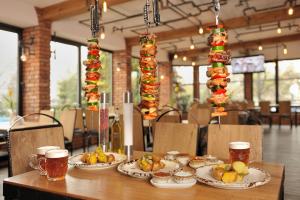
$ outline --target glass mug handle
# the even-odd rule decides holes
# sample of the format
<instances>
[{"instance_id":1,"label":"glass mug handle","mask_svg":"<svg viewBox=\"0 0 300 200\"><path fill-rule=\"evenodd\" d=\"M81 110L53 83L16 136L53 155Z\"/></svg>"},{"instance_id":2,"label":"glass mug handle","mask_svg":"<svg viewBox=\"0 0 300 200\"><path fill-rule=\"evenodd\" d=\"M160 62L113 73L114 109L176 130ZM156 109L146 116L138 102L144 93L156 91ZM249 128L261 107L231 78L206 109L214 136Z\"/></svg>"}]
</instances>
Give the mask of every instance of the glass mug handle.
<instances>
[{"instance_id":1,"label":"glass mug handle","mask_svg":"<svg viewBox=\"0 0 300 200\"><path fill-rule=\"evenodd\" d=\"M37 170L39 169L38 165L37 156L36 154L32 154L31 156L30 154L29 162L29 166L34 169Z\"/></svg>"},{"instance_id":2,"label":"glass mug handle","mask_svg":"<svg viewBox=\"0 0 300 200\"><path fill-rule=\"evenodd\" d=\"M41 163L43 160L45 164L46 162L46 158L44 157L42 157L38 159L38 169L40 170L40 174L42 175L46 175L47 173L46 169L43 169L41 165Z\"/></svg>"}]
</instances>

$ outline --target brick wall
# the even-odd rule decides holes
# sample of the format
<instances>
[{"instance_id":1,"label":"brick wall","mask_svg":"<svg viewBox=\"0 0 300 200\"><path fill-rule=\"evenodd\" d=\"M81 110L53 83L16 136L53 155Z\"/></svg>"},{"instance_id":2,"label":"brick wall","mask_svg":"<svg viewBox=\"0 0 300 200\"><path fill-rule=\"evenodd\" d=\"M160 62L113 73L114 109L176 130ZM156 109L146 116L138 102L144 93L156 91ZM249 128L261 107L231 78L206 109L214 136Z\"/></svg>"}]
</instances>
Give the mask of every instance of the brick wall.
<instances>
[{"instance_id":1,"label":"brick wall","mask_svg":"<svg viewBox=\"0 0 300 200\"><path fill-rule=\"evenodd\" d=\"M38 26L26 28L23 32L23 39L24 43L30 42L30 37L33 36L34 40L33 49L34 55L27 55L27 61L23 63L22 72L23 70L23 96L22 94L23 102L23 115L38 112L42 109L50 109L50 51L51 29L51 24L48 22L39 22Z\"/></svg>"},{"instance_id":2,"label":"brick wall","mask_svg":"<svg viewBox=\"0 0 300 200\"><path fill-rule=\"evenodd\" d=\"M160 80L161 85L160 86L160 105L162 106L168 104L170 99L171 93L171 65L169 62L165 62L163 63L159 63L159 76L163 75L164 77L164 78Z\"/></svg>"}]
</instances>

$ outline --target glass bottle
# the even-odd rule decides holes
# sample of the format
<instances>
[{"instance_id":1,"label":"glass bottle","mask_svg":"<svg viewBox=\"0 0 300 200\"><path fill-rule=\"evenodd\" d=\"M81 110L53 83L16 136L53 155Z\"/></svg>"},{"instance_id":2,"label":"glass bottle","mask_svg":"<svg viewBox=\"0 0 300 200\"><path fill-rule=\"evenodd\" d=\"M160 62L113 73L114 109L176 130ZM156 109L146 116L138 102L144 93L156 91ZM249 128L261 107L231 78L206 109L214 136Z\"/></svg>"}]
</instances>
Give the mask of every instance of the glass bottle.
<instances>
[{"instance_id":1,"label":"glass bottle","mask_svg":"<svg viewBox=\"0 0 300 200\"><path fill-rule=\"evenodd\" d=\"M101 93L100 96L100 102L99 117L100 121L99 119L99 146L101 145L102 148L104 152L107 152L109 147L109 107L109 94L107 93Z\"/></svg>"},{"instance_id":2,"label":"glass bottle","mask_svg":"<svg viewBox=\"0 0 300 200\"><path fill-rule=\"evenodd\" d=\"M124 153L124 141L123 128L121 127L119 113L117 108L116 113L115 120L112 126L111 136L111 140L112 150L114 152L122 154Z\"/></svg>"}]
</instances>

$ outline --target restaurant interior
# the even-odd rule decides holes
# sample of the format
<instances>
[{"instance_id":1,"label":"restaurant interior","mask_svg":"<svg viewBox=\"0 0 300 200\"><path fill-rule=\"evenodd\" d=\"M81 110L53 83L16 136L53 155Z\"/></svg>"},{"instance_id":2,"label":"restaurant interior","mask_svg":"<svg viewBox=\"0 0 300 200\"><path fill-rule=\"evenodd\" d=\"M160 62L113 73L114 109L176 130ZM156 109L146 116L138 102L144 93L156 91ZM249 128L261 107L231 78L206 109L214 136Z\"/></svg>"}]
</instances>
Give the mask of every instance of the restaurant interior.
<instances>
[{"instance_id":1,"label":"restaurant interior","mask_svg":"<svg viewBox=\"0 0 300 200\"><path fill-rule=\"evenodd\" d=\"M295 0L93 0L0 0L0 199L19 199L183 199L254 199L271 200L279 199L300 200L300 129L300 50L300 1Z\"/></svg>"}]
</instances>

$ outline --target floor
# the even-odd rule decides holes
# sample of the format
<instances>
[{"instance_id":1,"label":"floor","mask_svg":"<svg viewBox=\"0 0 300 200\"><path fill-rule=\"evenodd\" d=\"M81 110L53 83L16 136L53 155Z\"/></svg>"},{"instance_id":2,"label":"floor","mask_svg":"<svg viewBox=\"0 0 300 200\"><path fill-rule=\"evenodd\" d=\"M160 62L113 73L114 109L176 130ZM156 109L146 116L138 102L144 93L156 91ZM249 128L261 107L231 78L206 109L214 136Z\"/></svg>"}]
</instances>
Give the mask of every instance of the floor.
<instances>
[{"instance_id":1,"label":"floor","mask_svg":"<svg viewBox=\"0 0 300 200\"><path fill-rule=\"evenodd\" d=\"M263 159L267 162L283 163L286 167L285 182L285 200L300 200L300 126L296 128L294 126L291 130L289 126L283 126L280 128L277 126L273 126L270 130L267 125L263 128L265 129L264 136L263 146L264 148ZM0 171L0 200L3 200L2 193L3 184L2 180L7 176L7 168L2 168ZM79 150L78 153L79 153L83 150ZM74 152L75 154L78 152Z\"/></svg>"}]
</instances>

